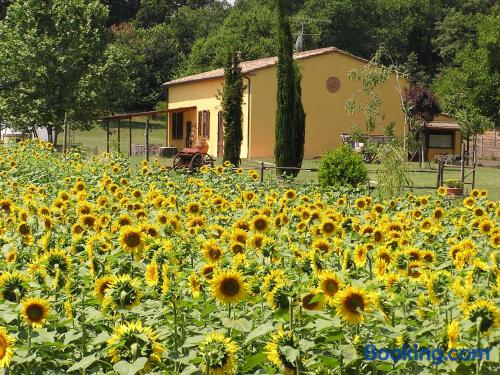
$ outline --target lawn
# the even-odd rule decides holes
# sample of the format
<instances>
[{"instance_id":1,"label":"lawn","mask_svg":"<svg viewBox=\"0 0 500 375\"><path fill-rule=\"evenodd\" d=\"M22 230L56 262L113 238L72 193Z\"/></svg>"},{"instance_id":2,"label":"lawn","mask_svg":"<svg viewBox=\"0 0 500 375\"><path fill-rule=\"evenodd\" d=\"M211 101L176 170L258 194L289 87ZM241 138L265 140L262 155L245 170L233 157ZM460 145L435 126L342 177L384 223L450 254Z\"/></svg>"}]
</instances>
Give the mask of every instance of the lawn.
<instances>
[{"instance_id":1,"label":"lawn","mask_svg":"<svg viewBox=\"0 0 500 375\"><path fill-rule=\"evenodd\" d=\"M102 128L98 127L90 131L77 131L74 135L74 143L80 144L85 151L92 153L100 153L106 150L106 141L105 132ZM500 167L478 167L476 177L476 187L480 189L488 189L491 199L500 200ZM430 192L434 189L423 189L419 187L432 187L436 185L437 164L431 164L431 172L428 165L423 166L426 171L415 172L420 169L418 163L410 163L411 179L414 187L413 192L421 194ZM165 127L162 120L151 120L150 144L165 144ZM139 144L144 143L144 122L136 121L132 123L132 135L133 143ZM128 123L122 122L121 141L121 152L128 153ZM260 169L260 162L273 163L271 159L252 160L246 159L242 161L244 168ZM297 181L303 183L317 180L317 172L302 171L299 175ZM459 167L446 167L444 179L456 179L460 177ZM110 123L112 134L110 138L110 147L112 151L117 151L117 133L116 124ZM302 168L318 168L320 160L305 160ZM376 164L367 164L370 174L370 179L376 181ZM130 161L133 166L139 165L144 156L131 156ZM161 159L162 165L172 166L172 159ZM469 176L466 181L471 182L473 176ZM273 172L266 169L266 175ZM470 184L465 188L470 191Z\"/></svg>"}]
</instances>

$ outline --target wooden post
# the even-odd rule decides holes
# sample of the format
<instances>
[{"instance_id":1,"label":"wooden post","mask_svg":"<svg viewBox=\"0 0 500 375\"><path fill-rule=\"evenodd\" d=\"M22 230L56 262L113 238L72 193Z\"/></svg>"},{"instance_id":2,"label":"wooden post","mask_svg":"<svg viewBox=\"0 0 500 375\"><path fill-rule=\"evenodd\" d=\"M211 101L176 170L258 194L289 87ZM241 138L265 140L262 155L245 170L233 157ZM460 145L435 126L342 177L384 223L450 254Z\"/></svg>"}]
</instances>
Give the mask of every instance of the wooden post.
<instances>
[{"instance_id":1,"label":"wooden post","mask_svg":"<svg viewBox=\"0 0 500 375\"><path fill-rule=\"evenodd\" d=\"M442 185L440 185L441 179L441 166L442 160L439 160L438 162L437 175L436 188L438 188Z\"/></svg>"},{"instance_id":2,"label":"wooden post","mask_svg":"<svg viewBox=\"0 0 500 375\"><path fill-rule=\"evenodd\" d=\"M260 182L263 183L264 179L264 175L265 165L264 167L265 163L263 162L261 162L260 173Z\"/></svg>"},{"instance_id":3,"label":"wooden post","mask_svg":"<svg viewBox=\"0 0 500 375\"><path fill-rule=\"evenodd\" d=\"M169 147L169 118L169 114L167 111L166 116L166 133L165 146L168 147Z\"/></svg>"},{"instance_id":4,"label":"wooden post","mask_svg":"<svg viewBox=\"0 0 500 375\"><path fill-rule=\"evenodd\" d=\"M481 136L481 157L484 157L484 136Z\"/></svg>"},{"instance_id":5,"label":"wooden post","mask_svg":"<svg viewBox=\"0 0 500 375\"><path fill-rule=\"evenodd\" d=\"M64 132L63 145L63 153L66 153L67 151L68 134L67 117L66 113L65 112L63 128Z\"/></svg>"},{"instance_id":6,"label":"wooden post","mask_svg":"<svg viewBox=\"0 0 500 375\"><path fill-rule=\"evenodd\" d=\"M476 147L477 139L477 135L474 135L473 140L474 145L473 156L473 163L472 168L473 166L472 175L472 189L476 188L475 187L475 180L476 174L477 160ZM482 140L482 137L481 138Z\"/></svg>"},{"instance_id":7,"label":"wooden post","mask_svg":"<svg viewBox=\"0 0 500 375\"><path fill-rule=\"evenodd\" d=\"M118 144L118 148L117 150L119 154L120 152L120 146L121 140L120 129L121 121L122 120L118 119L117 136Z\"/></svg>"},{"instance_id":8,"label":"wooden post","mask_svg":"<svg viewBox=\"0 0 500 375\"><path fill-rule=\"evenodd\" d=\"M462 184L462 188L463 187L465 178L465 144L462 145L461 157L461 161L460 176L460 180Z\"/></svg>"},{"instance_id":9,"label":"wooden post","mask_svg":"<svg viewBox=\"0 0 500 375\"><path fill-rule=\"evenodd\" d=\"M132 117L130 117L129 120L128 131L129 129L129 156L132 156Z\"/></svg>"},{"instance_id":10,"label":"wooden post","mask_svg":"<svg viewBox=\"0 0 500 375\"><path fill-rule=\"evenodd\" d=\"M110 151L110 143L109 136L110 138L109 129L109 120L110 119L106 120L106 152L109 153Z\"/></svg>"},{"instance_id":11,"label":"wooden post","mask_svg":"<svg viewBox=\"0 0 500 375\"><path fill-rule=\"evenodd\" d=\"M145 131L144 137L145 135L145 157L148 162L149 162L149 125L150 119L148 115L146 122Z\"/></svg>"}]
</instances>

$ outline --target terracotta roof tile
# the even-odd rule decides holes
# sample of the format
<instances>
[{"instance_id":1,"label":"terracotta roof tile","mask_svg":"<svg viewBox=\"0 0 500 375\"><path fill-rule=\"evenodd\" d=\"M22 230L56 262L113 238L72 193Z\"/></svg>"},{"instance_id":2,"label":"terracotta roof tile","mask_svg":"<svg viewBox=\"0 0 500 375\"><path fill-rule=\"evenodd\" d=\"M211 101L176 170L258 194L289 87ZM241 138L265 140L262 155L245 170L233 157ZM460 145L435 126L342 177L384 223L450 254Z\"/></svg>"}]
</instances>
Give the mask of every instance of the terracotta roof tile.
<instances>
[{"instance_id":1,"label":"terracotta roof tile","mask_svg":"<svg viewBox=\"0 0 500 375\"><path fill-rule=\"evenodd\" d=\"M198 81L218 78L222 78L224 75L224 69L218 69L201 73L177 79L164 83L164 86L172 86L185 83ZM277 57L271 57L248 61L241 62L241 67L244 74L268 67L273 66L277 63ZM334 52L339 52L348 55L350 54L333 47L324 48L300 52L294 54L294 59L301 59ZM349 56L359 59L361 58L351 55Z\"/></svg>"}]
</instances>

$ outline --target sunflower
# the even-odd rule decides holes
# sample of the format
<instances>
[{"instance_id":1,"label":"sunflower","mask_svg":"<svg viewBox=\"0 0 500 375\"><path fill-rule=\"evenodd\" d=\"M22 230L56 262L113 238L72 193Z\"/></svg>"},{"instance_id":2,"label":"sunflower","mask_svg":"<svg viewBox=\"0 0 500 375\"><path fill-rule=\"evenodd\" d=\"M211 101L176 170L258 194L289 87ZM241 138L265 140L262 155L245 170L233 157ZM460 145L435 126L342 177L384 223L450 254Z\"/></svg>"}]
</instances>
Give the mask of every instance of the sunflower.
<instances>
[{"instance_id":1,"label":"sunflower","mask_svg":"<svg viewBox=\"0 0 500 375\"><path fill-rule=\"evenodd\" d=\"M146 266L145 278L146 284L150 286L154 286L158 285L159 281L159 271L157 262L154 260Z\"/></svg>"},{"instance_id":2,"label":"sunflower","mask_svg":"<svg viewBox=\"0 0 500 375\"><path fill-rule=\"evenodd\" d=\"M356 267L361 268L365 266L367 258L367 247L363 244L357 244L355 248L354 253L353 260L356 266Z\"/></svg>"},{"instance_id":3,"label":"sunflower","mask_svg":"<svg viewBox=\"0 0 500 375\"><path fill-rule=\"evenodd\" d=\"M263 215L258 215L252 220L251 224L251 228L256 231L259 232L264 232L268 230L269 228L269 221L267 217Z\"/></svg>"},{"instance_id":4,"label":"sunflower","mask_svg":"<svg viewBox=\"0 0 500 375\"><path fill-rule=\"evenodd\" d=\"M206 264L204 265L203 265L200 271L201 276L208 280L211 280L213 277L214 272L215 268L215 265L211 264Z\"/></svg>"},{"instance_id":5,"label":"sunflower","mask_svg":"<svg viewBox=\"0 0 500 375\"><path fill-rule=\"evenodd\" d=\"M433 226L433 224L431 220L427 218L423 220L422 221L420 224L420 228L422 232L429 232L432 230Z\"/></svg>"},{"instance_id":6,"label":"sunflower","mask_svg":"<svg viewBox=\"0 0 500 375\"><path fill-rule=\"evenodd\" d=\"M358 324L364 320L364 313L368 310L369 300L368 294L362 289L350 286L338 292L335 298L335 302L337 314L341 316L347 323Z\"/></svg>"},{"instance_id":7,"label":"sunflower","mask_svg":"<svg viewBox=\"0 0 500 375\"><path fill-rule=\"evenodd\" d=\"M200 211L201 211L201 207L200 203L196 202L189 202L186 206L186 212L191 215L199 215Z\"/></svg>"},{"instance_id":8,"label":"sunflower","mask_svg":"<svg viewBox=\"0 0 500 375\"><path fill-rule=\"evenodd\" d=\"M188 278L188 282L189 288L191 293L194 298L198 298L200 296L201 288L200 280L199 280L197 275L193 271Z\"/></svg>"},{"instance_id":9,"label":"sunflower","mask_svg":"<svg viewBox=\"0 0 500 375\"><path fill-rule=\"evenodd\" d=\"M230 303L235 303L244 299L248 293L248 285L244 281L242 276L239 272L231 270L221 271L215 274L211 282L211 289L214 296L218 301L225 304Z\"/></svg>"},{"instance_id":10,"label":"sunflower","mask_svg":"<svg viewBox=\"0 0 500 375\"><path fill-rule=\"evenodd\" d=\"M291 332L285 332L281 325L276 333L272 334L271 339L265 346L264 351L266 354L269 361L278 368L286 375L294 375L298 373L299 368L301 365L300 355L299 354L294 362L290 362L289 357L284 353L283 348L290 347L299 353L299 339Z\"/></svg>"},{"instance_id":11,"label":"sunflower","mask_svg":"<svg viewBox=\"0 0 500 375\"><path fill-rule=\"evenodd\" d=\"M322 271L319 275L318 280L319 278L319 288L323 294L327 303L333 305L334 301L334 297L340 289L341 285L340 279L338 277L334 272L328 271Z\"/></svg>"},{"instance_id":12,"label":"sunflower","mask_svg":"<svg viewBox=\"0 0 500 375\"><path fill-rule=\"evenodd\" d=\"M148 359L143 369L146 373L153 364L160 362L165 349L158 341L158 333L154 331L151 327L143 326L141 320L116 325L112 336L107 342L109 348L107 354L113 363L116 363L123 360L132 363L139 357L144 357Z\"/></svg>"},{"instance_id":13,"label":"sunflower","mask_svg":"<svg viewBox=\"0 0 500 375\"><path fill-rule=\"evenodd\" d=\"M324 220L320 225L320 229L323 234L328 236L333 234L337 229L337 226L335 222L331 220Z\"/></svg>"},{"instance_id":14,"label":"sunflower","mask_svg":"<svg viewBox=\"0 0 500 375\"><path fill-rule=\"evenodd\" d=\"M472 322L478 322L478 318L480 321L478 326L480 333L486 333L492 328L498 327L500 320L500 313L497 307L494 302L487 300L478 300L466 307L465 312L466 317Z\"/></svg>"},{"instance_id":15,"label":"sunflower","mask_svg":"<svg viewBox=\"0 0 500 375\"><path fill-rule=\"evenodd\" d=\"M432 214L433 219L438 220L442 219L444 215L444 211L440 206L433 211L433 216Z\"/></svg>"},{"instance_id":16,"label":"sunflower","mask_svg":"<svg viewBox=\"0 0 500 375\"><path fill-rule=\"evenodd\" d=\"M126 226L121 229L120 234L120 244L125 251L130 253L135 252L142 250L144 245L143 236L141 229L130 226Z\"/></svg>"},{"instance_id":17,"label":"sunflower","mask_svg":"<svg viewBox=\"0 0 500 375\"><path fill-rule=\"evenodd\" d=\"M14 352L14 348L15 340L12 336L10 336L5 328L0 326L0 368L8 368L9 364Z\"/></svg>"},{"instance_id":18,"label":"sunflower","mask_svg":"<svg viewBox=\"0 0 500 375\"><path fill-rule=\"evenodd\" d=\"M500 248L500 234L495 234L490 237L490 242L489 240L490 245L494 248Z\"/></svg>"},{"instance_id":19,"label":"sunflower","mask_svg":"<svg viewBox=\"0 0 500 375\"><path fill-rule=\"evenodd\" d=\"M52 249L42 257L42 262L46 264L46 269L48 274L52 277L57 277L61 271L64 274L72 269L72 264L71 257L64 250L60 249Z\"/></svg>"},{"instance_id":20,"label":"sunflower","mask_svg":"<svg viewBox=\"0 0 500 375\"><path fill-rule=\"evenodd\" d=\"M48 301L44 299L36 297L32 297L22 301L21 313L26 323L35 328L41 328L45 323L50 311L50 307Z\"/></svg>"},{"instance_id":21,"label":"sunflower","mask_svg":"<svg viewBox=\"0 0 500 375\"><path fill-rule=\"evenodd\" d=\"M202 252L205 259L212 263L216 263L221 260L220 259L223 253L222 249L219 246L216 240L212 239L208 239L202 246Z\"/></svg>"},{"instance_id":22,"label":"sunflower","mask_svg":"<svg viewBox=\"0 0 500 375\"><path fill-rule=\"evenodd\" d=\"M302 307L306 310L314 311L317 310L322 310L324 306L324 298L323 294L319 291L315 289L314 289L302 297L301 302Z\"/></svg>"},{"instance_id":23,"label":"sunflower","mask_svg":"<svg viewBox=\"0 0 500 375\"><path fill-rule=\"evenodd\" d=\"M23 274L18 271L7 272L9 271L3 273L0 277L0 298L12 302L19 302L26 294L29 290L29 277Z\"/></svg>"},{"instance_id":24,"label":"sunflower","mask_svg":"<svg viewBox=\"0 0 500 375\"><path fill-rule=\"evenodd\" d=\"M120 276L116 276L106 290L105 297L103 301L103 308L107 309L108 308L114 309L125 308L130 309L134 306L138 305L142 296L141 286L141 282L139 279L133 278L129 275L122 275Z\"/></svg>"},{"instance_id":25,"label":"sunflower","mask_svg":"<svg viewBox=\"0 0 500 375\"><path fill-rule=\"evenodd\" d=\"M18 226L17 230L19 234L20 234L23 236L28 236L31 232L31 230L29 226L26 222L21 222Z\"/></svg>"},{"instance_id":26,"label":"sunflower","mask_svg":"<svg viewBox=\"0 0 500 375\"><path fill-rule=\"evenodd\" d=\"M104 276L96 280L94 284L94 294L97 299L102 302L105 296L106 291L113 282L115 278L115 276L111 276L107 275L109 276Z\"/></svg>"},{"instance_id":27,"label":"sunflower","mask_svg":"<svg viewBox=\"0 0 500 375\"><path fill-rule=\"evenodd\" d=\"M359 198L355 200L355 207L360 210L364 209L366 206L366 200L363 198Z\"/></svg>"},{"instance_id":28,"label":"sunflower","mask_svg":"<svg viewBox=\"0 0 500 375\"><path fill-rule=\"evenodd\" d=\"M474 216L479 217L481 217L485 215L484 209L480 207L475 207L474 209L473 207L473 212Z\"/></svg>"},{"instance_id":29,"label":"sunflower","mask_svg":"<svg viewBox=\"0 0 500 375\"><path fill-rule=\"evenodd\" d=\"M238 351L238 347L231 339L226 337L221 333L214 332L205 336L204 340L201 342L199 347L202 360L202 366L204 373L212 375L228 375L235 374L237 370L237 363L236 352Z\"/></svg>"},{"instance_id":30,"label":"sunflower","mask_svg":"<svg viewBox=\"0 0 500 375\"><path fill-rule=\"evenodd\" d=\"M487 234L492 230L493 226L492 222L488 220L484 220L480 222L479 227L480 232L484 234Z\"/></svg>"}]
</instances>

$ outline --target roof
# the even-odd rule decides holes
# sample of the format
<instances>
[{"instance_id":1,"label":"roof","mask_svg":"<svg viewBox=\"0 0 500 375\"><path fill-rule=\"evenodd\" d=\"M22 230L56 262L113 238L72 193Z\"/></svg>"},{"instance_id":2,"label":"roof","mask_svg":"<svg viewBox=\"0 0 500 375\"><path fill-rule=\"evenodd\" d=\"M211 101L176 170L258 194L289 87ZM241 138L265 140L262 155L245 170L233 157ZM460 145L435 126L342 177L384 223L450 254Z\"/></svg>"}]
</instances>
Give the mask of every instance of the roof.
<instances>
[{"instance_id":1,"label":"roof","mask_svg":"<svg viewBox=\"0 0 500 375\"><path fill-rule=\"evenodd\" d=\"M220 69L213 70L177 79L164 83L164 86L172 86L187 83L205 80L220 78L224 77L224 69L220 68ZM275 56L254 60L241 62L240 65L243 74L245 74L261 69L276 65L278 58ZM327 47L325 48L317 49L294 53L294 59L297 60L303 59L315 56L327 54L335 52L341 53L365 62L366 60L348 53L340 50L334 47Z\"/></svg>"},{"instance_id":2,"label":"roof","mask_svg":"<svg viewBox=\"0 0 500 375\"><path fill-rule=\"evenodd\" d=\"M454 130L459 130L460 128L459 124L458 123L440 122L432 122L427 125L427 128L431 129L435 129Z\"/></svg>"}]
</instances>

